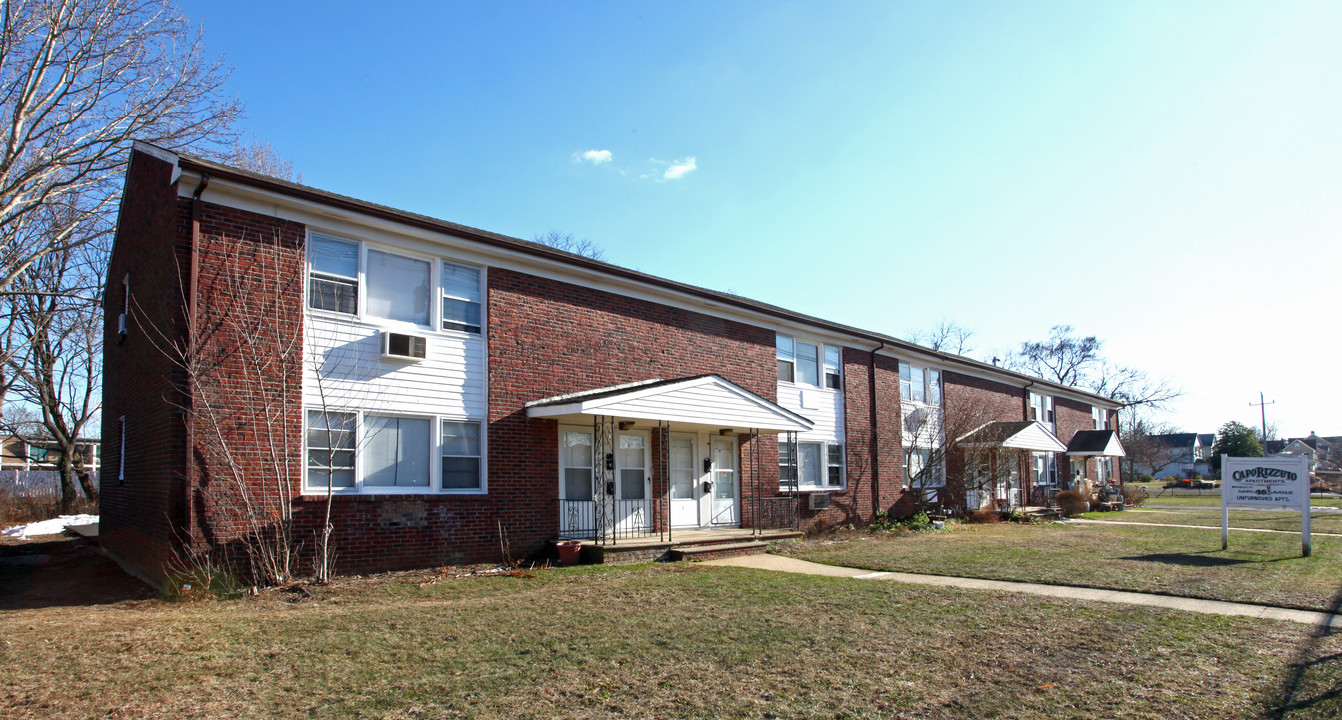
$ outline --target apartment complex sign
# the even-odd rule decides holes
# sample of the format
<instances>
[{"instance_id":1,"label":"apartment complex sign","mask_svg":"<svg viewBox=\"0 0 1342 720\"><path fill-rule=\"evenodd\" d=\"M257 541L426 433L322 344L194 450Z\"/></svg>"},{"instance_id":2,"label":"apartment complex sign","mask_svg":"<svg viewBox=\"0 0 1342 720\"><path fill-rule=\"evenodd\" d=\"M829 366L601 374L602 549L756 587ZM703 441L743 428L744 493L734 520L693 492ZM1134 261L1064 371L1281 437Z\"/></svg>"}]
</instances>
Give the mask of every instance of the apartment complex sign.
<instances>
[{"instance_id":1,"label":"apartment complex sign","mask_svg":"<svg viewBox=\"0 0 1342 720\"><path fill-rule=\"evenodd\" d=\"M1307 457L1279 456L1268 458L1244 458L1222 457L1223 550L1228 545L1228 513L1231 506L1268 507L1286 510L1298 510L1302 512L1302 538L1304 555L1310 555L1310 480Z\"/></svg>"}]
</instances>

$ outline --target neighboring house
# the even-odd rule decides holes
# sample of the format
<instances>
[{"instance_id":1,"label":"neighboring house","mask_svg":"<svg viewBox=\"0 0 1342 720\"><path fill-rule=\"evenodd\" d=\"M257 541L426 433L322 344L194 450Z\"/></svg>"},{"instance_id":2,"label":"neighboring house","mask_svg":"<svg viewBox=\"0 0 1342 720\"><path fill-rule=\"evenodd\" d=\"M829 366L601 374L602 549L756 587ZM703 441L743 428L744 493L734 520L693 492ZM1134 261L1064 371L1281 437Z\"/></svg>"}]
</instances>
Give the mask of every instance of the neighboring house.
<instances>
[{"instance_id":1,"label":"neighboring house","mask_svg":"<svg viewBox=\"0 0 1342 720\"><path fill-rule=\"evenodd\" d=\"M1204 443L1205 434L1187 433L1168 433L1148 436L1153 441L1159 443L1168 449L1159 464L1153 462L1150 468L1151 474L1158 479L1172 476L1178 478L1188 478L1194 474L1209 475L1210 471L1211 446Z\"/></svg>"},{"instance_id":2,"label":"neighboring house","mask_svg":"<svg viewBox=\"0 0 1342 720\"><path fill-rule=\"evenodd\" d=\"M49 439L38 437L24 437L11 435L0 438L0 469L11 470L56 470L60 459L60 448ZM77 445L86 469L91 472L98 472L101 443L98 438L86 438Z\"/></svg>"},{"instance_id":3,"label":"neighboring house","mask_svg":"<svg viewBox=\"0 0 1342 720\"><path fill-rule=\"evenodd\" d=\"M682 530L752 529L869 522L879 510L904 515L929 494L950 508L1037 503L1061 485L1117 478L1116 408L1112 399L726 293L699 288L530 243L289 183L137 143L131 157L106 286L103 453L101 546L133 571L155 579L173 555L227 547L253 532L223 500L235 477L261 495L258 477L278 469L287 485L295 538L310 541L322 525L329 490L338 571L360 572L499 560L504 542L515 557L537 552L561 536L620 543L631 537L668 542ZM194 347L194 384L165 349ZM984 489L953 481L967 468L994 478ZM953 453L939 454L949 441L962 441ZM265 424L245 419L264 409Z\"/></svg>"}]
</instances>

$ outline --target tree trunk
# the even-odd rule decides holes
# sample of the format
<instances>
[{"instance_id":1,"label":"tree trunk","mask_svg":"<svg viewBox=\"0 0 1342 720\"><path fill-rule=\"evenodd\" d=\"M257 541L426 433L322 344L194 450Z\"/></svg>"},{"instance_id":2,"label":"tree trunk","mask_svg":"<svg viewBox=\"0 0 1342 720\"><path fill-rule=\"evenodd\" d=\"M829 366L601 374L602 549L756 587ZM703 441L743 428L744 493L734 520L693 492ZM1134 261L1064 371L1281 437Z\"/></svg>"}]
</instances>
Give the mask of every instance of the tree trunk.
<instances>
[{"instance_id":1,"label":"tree trunk","mask_svg":"<svg viewBox=\"0 0 1342 720\"><path fill-rule=\"evenodd\" d=\"M87 469L81 461L74 466L74 471L80 487L87 499L95 505L99 502L99 488L95 486Z\"/></svg>"},{"instance_id":2,"label":"tree trunk","mask_svg":"<svg viewBox=\"0 0 1342 720\"><path fill-rule=\"evenodd\" d=\"M61 515L73 514L77 498L74 469L68 454L62 453L58 466L62 494L61 503Z\"/></svg>"}]
</instances>

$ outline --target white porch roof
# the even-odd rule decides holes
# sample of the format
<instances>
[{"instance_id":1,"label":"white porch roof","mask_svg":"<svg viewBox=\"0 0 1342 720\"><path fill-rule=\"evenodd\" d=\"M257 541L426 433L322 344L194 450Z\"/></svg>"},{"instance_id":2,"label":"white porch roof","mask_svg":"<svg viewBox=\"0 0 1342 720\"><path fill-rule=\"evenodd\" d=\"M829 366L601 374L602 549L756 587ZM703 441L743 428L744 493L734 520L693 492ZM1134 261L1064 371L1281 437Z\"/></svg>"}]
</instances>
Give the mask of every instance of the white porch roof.
<instances>
[{"instance_id":1,"label":"white porch roof","mask_svg":"<svg viewBox=\"0 0 1342 720\"><path fill-rule=\"evenodd\" d=\"M624 419L672 423L673 430L689 426L744 433L752 430L771 434L808 431L814 426L814 422L715 375L668 380L656 379L540 399L526 404L528 417L555 419L568 422L590 423L593 416L607 416Z\"/></svg>"},{"instance_id":2,"label":"white porch roof","mask_svg":"<svg viewBox=\"0 0 1342 720\"><path fill-rule=\"evenodd\" d=\"M1038 421L1011 422L1007 421L993 421L984 424L957 439L958 443L970 447L1016 449L1040 452L1063 452L1067 449L1046 426Z\"/></svg>"}]
</instances>

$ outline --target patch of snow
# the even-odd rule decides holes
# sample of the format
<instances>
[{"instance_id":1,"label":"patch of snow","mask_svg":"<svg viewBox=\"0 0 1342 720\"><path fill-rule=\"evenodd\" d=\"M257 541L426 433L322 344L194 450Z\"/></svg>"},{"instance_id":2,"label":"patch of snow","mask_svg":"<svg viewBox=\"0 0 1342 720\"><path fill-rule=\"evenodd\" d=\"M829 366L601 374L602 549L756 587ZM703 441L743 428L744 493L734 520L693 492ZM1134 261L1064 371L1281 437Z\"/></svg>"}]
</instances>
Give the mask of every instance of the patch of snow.
<instances>
[{"instance_id":1,"label":"patch of snow","mask_svg":"<svg viewBox=\"0 0 1342 720\"><path fill-rule=\"evenodd\" d=\"M3 534L8 537L12 537L20 539L26 539L30 536L41 535L60 534L69 526L90 524L99 522L99 515L77 515L63 516L53 519L16 526L4 530Z\"/></svg>"}]
</instances>

